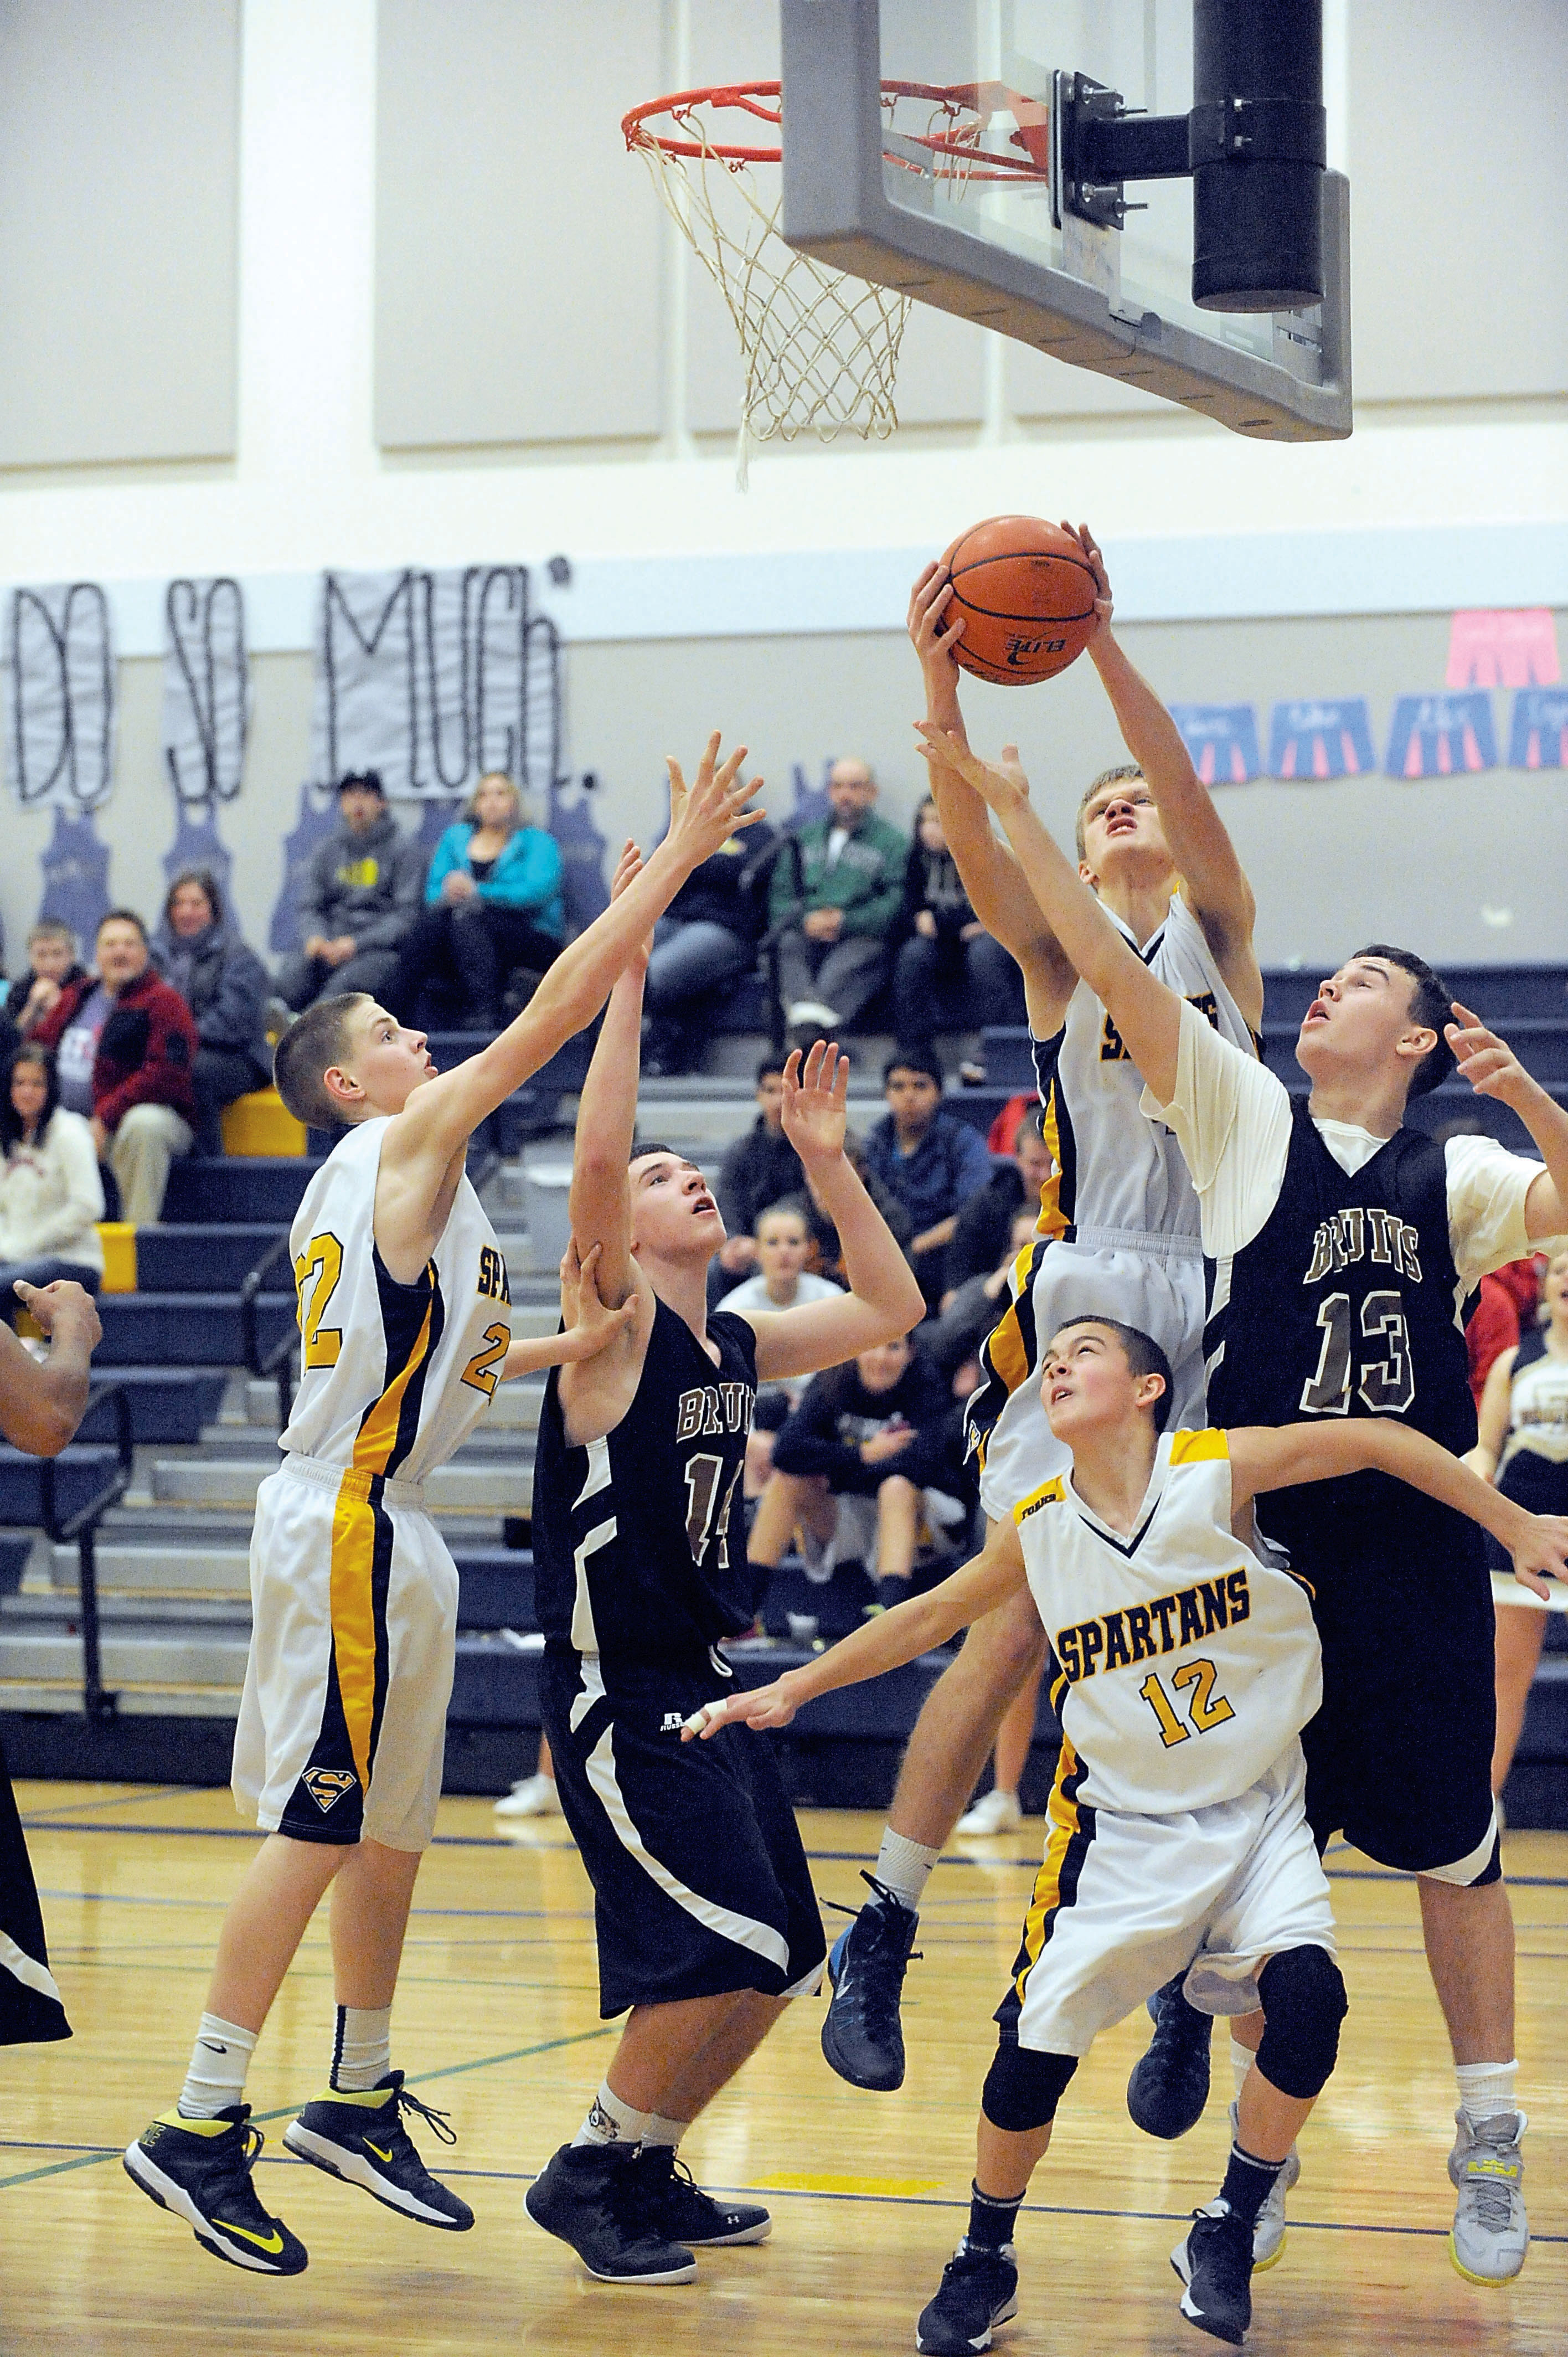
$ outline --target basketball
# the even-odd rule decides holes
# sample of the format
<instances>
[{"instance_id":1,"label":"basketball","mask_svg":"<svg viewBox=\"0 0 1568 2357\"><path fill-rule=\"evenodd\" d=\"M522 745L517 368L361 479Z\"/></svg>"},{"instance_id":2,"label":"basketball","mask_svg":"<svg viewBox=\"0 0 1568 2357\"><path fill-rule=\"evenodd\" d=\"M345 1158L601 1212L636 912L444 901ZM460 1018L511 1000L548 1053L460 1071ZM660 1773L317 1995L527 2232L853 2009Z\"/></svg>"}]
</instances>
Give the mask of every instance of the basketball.
<instances>
[{"instance_id":1,"label":"basketball","mask_svg":"<svg viewBox=\"0 0 1568 2357\"><path fill-rule=\"evenodd\" d=\"M941 559L955 587L945 619L963 618L966 629L952 651L961 668L977 677L1004 685L1028 684L1054 676L1076 660L1094 630L1097 580L1078 543L1059 526L1033 516L1004 515L983 521L959 536Z\"/></svg>"}]
</instances>

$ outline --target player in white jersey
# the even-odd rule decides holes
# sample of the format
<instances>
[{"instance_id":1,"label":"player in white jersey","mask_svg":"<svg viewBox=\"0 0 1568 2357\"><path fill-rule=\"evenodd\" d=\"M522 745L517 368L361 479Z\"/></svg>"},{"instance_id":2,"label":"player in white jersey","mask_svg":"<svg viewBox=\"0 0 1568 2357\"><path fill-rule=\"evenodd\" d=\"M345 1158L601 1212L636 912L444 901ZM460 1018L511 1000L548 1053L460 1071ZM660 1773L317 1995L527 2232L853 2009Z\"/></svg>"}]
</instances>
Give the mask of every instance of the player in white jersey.
<instances>
[{"instance_id":1,"label":"player in white jersey","mask_svg":"<svg viewBox=\"0 0 1568 2357\"><path fill-rule=\"evenodd\" d=\"M1070 1464L994 1524L982 1556L923 1598L901 1605L775 1684L702 1706L688 1727L709 1740L729 1723L783 1727L808 1698L903 1664L1027 1587L1050 1638L1050 1677L1064 1731L1046 1843L983 2097L970 2226L917 2329L919 2350L957 2357L988 2347L993 2325L1015 2313L1015 2222L1067 2086L1099 2030L1123 2018L1175 1973L1203 2011L1239 2015L1263 2002L1268 2027L1239 2095L1225 2182L1172 2254L1189 2321L1234 2344L1246 2335L1253 2266L1278 2255L1265 2215L1299 2131L1334 2066L1346 1997L1337 1964L1329 1893L1305 1812L1305 1768L1298 1736L1321 1702L1320 1649L1308 1599L1295 1577L1259 1551L1251 1510L1258 1493L1378 1467L1472 1517L1511 1550L1519 1577L1541 1590L1568 1560L1568 1519L1539 1519L1502 1496L1422 1433L1376 1421L1161 1433L1172 1392L1169 1365L1153 1339L1106 1317L1072 1321L1049 1342L1042 1390L1050 1425Z\"/></svg>"},{"instance_id":2,"label":"player in white jersey","mask_svg":"<svg viewBox=\"0 0 1568 2357\"><path fill-rule=\"evenodd\" d=\"M262 2143L242 2097L247 2062L300 1940L330 1883L337 2023L329 2085L284 2132L290 2149L419 2222L456 2231L472 2226L472 2212L426 2171L402 2123L406 2110L443 2122L408 2093L390 2058L391 2009L418 1861L433 1833L455 1652L456 1570L424 1501L423 1480L461 1444L504 1373L592 1355L624 1322L600 1308L592 1266L563 1266L572 1330L541 1344L511 1341L506 1265L464 1168L472 1132L600 1009L618 975L688 875L758 813L743 810L757 784L736 785L744 747L720 769L716 734L667 835L644 869L628 845L611 906L559 957L522 1015L477 1056L439 1076L424 1041L362 993L317 1001L279 1041L274 1077L288 1109L310 1125L348 1131L308 1186L292 1232L302 1347L302 1380L281 1467L259 1490L252 1556L253 1633L234 1756L235 1798L267 1835L229 1910L186 2083L175 2108L156 2119L126 2151L125 2169L150 2198L184 2219L212 2255L258 2274L296 2274L308 2263L305 2246L257 2201L251 2173Z\"/></svg>"},{"instance_id":3,"label":"player in white jersey","mask_svg":"<svg viewBox=\"0 0 1568 2357\"><path fill-rule=\"evenodd\" d=\"M994 1522L1066 1462L1038 1405L1038 1342L1069 1317L1093 1307L1153 1334L1172 1361L1178 1418L1202 1422L1204 1290L1197 1203L1176 1141L1141 1116L1139 1078L1099 1002L1079 981L980 798L949 761L932 760L932 784L946 836L978 917L1018 962L1023 974L1046 1138L1059 1171L1045 1189L1036 1241L1016 1260L1004 1312L982 1355L984 1376L967 1411L970 1447L982 1460L981 1504ZM1262 1007L1262 983L1251 945L1253 899L1225 829L1169 714L1115 640L1104 563L1086 527L1079 537L1100 582L1100 626L1088 648L1133 762L1097 778L1081 801L1077 826L1080 871L1131 944L1230 1042L1251 1051ZM829 1966L835 1988L822 2037L827 2060L854 2084L897 2088L905 2070L897 2003L924 1882L972 1794L1008 1706L1038 1669L1046 1641L1026 1594L979 1625L923 1708L902 1766L865 1908L836 1944ZM962 625L945 626L951 585L934 565L916 582L908 619L925 678L929 722L964 740L952 649Z\"/></svg>"}]
</instances>

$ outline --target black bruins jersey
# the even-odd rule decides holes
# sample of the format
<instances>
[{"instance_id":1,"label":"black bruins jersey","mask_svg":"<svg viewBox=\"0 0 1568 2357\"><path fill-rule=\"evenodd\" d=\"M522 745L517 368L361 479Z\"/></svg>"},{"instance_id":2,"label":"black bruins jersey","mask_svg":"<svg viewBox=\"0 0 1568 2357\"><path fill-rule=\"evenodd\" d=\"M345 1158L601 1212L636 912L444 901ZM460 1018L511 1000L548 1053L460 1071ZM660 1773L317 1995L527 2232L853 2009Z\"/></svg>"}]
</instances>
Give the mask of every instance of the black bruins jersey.
<instances>
[{"instance_id":1,"label":"black bruins jersey","mask_svg":"<svg viewBox=\"0 0 1568 2357\"><path fill-rule=\"evenodd\" d=\"M559 1370L551 1370L541 1418L534 1480L532 1524L538 1621L548 1641L568 1643L577 1652L644 1664L689 1663L724 1638L743 1632L753 1621L739 1490L757 1386L755 1333L743 1318L722 1310L710 1314L706 1330L721 1352L716 1365L681 1317L659 1301L638 1391L626 1415L607 1437L580 1448L566 1440L559 1395Z\"/></svg>"},{"instance_id":2,"label":"black bruins jersey","mask_svg":"<svg viewBox=\"0 0 1568 2357\"><path fill-rule=\"evenodd\" d=\"M1259 1235L1240 1251L1211 1265L1206 1341L1210 1421L1225 1429L1324 1417L1391 1415L1458 1455L1473 1447L1477 1434L1460 1316L1463 1289L1450 1245L1444 1149L1423 1133L1403 1126L1355 1174L1346 1174L1322 1140L1304 1101L1297 1101L1281 1194ZM1354 1662L1360 1683L1408 1679L1412 1657L1435 1645L1489 1657L1489 1605L1480 1531L1466 1519L1380 1472L1369 1471L1258 1498L1259 1528L1289 1550L1294 1566L1312 1583L1327 1668L1332 1653Z\"/></svg>"}]
</instances>

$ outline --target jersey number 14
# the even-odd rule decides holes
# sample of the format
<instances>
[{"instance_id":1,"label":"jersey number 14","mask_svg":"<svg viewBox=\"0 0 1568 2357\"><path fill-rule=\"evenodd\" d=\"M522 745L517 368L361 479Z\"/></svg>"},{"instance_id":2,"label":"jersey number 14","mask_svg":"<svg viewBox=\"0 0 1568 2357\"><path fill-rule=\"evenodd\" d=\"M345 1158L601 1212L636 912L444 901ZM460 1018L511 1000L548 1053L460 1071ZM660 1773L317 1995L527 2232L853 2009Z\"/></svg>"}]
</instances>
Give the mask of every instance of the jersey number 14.
<instances>
[{"instance_id":1,"label":"jersey number 14","mask_svg":"<svg viewBox=\"0 0 1568 2357\"><path fill-rule=\"evenodd\" d=\"M685 1464L685 1479L688 1499L687 1534L693 1563L702 1565L715 1523L715 1511L724 1468L723 1458L705 1453L693 1456ZM731 1504L743 1467L737 1462L717 1513L716 1528L719 1545L718 1568L728 1571L728 1530Z\"/></svg>"}]
</instances>

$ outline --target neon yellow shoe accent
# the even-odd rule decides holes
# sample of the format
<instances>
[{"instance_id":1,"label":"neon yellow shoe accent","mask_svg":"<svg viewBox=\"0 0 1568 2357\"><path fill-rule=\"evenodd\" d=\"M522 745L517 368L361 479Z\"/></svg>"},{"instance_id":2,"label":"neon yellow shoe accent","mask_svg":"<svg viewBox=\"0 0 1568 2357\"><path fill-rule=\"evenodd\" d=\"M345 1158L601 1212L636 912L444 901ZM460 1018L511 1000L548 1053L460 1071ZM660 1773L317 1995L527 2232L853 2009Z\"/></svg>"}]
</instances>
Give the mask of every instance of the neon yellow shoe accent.
<instances>
[{"instance_id":1,"label":"neon yellow shoe accent","mask_svg":"<svg viewBox=\"0 0 1568 2357\"><path fill-rule=\"evenodd\" d=\"M210 2222L224 2233L239 2235L270 2255L281 2255L285 2247L282 2233L275 2227L270 2235L264 2237L236 2223L214 2217Z\"/></svg>"},{"instance_id":2,"label":"neon yellow shoe accent","mask_svg":"<svg viewBox=\"0 0 1568 2357\"><path fill-rule=\"evenodd\" d=\"M376 2147L367 2136L364 2140L365 2149L375 2156L378 2159L390 2166L392 2157L392 2153Z\"/></svg>"},{"instance_id":3,"label":"neon yellow shoe accent","mask_svg":"<svg viewBox=\"0 0 1568 2357\"><path fill-rule=\"evenodd\" d=\"M1517 2279L1517 2276L1502 2277L1482 2276L1470 2271L1462 2264L1457 2255L1454 2233L1451 2229L1447 2241L1448 2254L1455 2271L1467 2282L1478 2287L1500 2290L1508 2287Z\"/></svg>"},{"instance_id":4,"label":"neon yellow shoe accent","mask_svg":"<svg viewBox=\"0 0 1568 2357\"><path fill-rule=\"evenodd\" d=\"M198 2136L217 2137L231 2132L236 2125L232 2120L218 2118L190 2118L180 2114L177 2110L168 2114L156 2115L158 2124L173 2126Z\"/></svg>"},{"instance_id":5,"label":"neon yellow shoe accent","mask_svg":"<svg viewBox=\"0 0 1568 2357\"><path fill-rule=\"evenodd\" d=\"M1265 2272L1276 2266L1283 2255L1287 2236L1284 2236L1270 2256L1261 2261L1254 2261L1252 2271L1253 2276Z\"/></svg>"}]
</instances>

